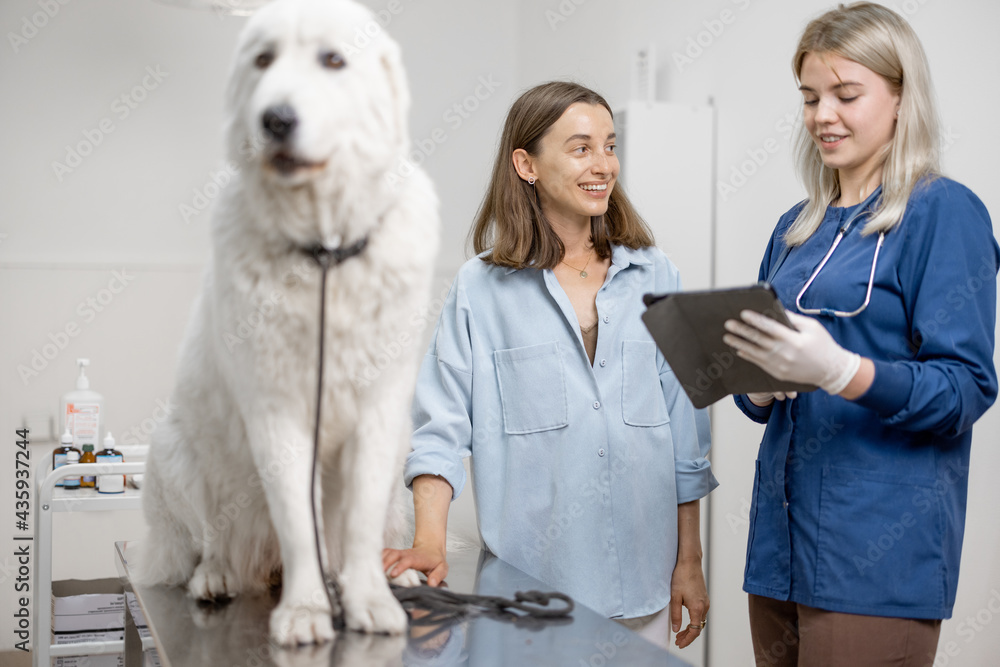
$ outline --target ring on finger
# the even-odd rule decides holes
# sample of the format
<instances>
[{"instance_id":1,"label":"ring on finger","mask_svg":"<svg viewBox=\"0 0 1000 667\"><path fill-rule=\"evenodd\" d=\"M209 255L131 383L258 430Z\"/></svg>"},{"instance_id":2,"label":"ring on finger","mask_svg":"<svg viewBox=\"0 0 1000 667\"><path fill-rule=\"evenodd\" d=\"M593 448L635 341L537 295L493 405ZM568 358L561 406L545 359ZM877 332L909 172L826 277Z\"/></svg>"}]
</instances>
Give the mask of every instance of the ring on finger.
<instances>
[{"instance_id":1,"label":"ring on finger","mask_svg":"<svg viewBox=\"0 0 1000 667\"><path fill-rule=\"evenodd\" d=\"M686 629L693 629L700 630L704 629L707 623L707 619L703 619L699 624L689 624Z\"/></svg>"}]
</instances>

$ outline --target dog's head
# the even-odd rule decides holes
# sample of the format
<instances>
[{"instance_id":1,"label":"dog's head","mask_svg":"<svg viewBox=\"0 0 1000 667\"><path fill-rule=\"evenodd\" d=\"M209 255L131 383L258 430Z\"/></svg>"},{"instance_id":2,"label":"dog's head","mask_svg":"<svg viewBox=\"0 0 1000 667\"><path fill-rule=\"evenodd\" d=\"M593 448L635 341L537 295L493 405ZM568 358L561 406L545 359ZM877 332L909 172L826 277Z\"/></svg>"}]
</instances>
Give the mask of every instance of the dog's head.
<instances>
[{"instance_id":1,"label":"dog's head","mask_svg":"<svg viewBox=\"0 0 1000 667\"><path fill-rule=\"evenodd\" d=\"M409 100L398 47L369 10L351 0L275 0L256 13L242 32L227 90L227 138L229 155L269 185L293 187L309 184L336 183L342 188L351 184L372 191L365 181L380 179L404 157L408 146L406 123Z\"/></svg>"}]
</instances>

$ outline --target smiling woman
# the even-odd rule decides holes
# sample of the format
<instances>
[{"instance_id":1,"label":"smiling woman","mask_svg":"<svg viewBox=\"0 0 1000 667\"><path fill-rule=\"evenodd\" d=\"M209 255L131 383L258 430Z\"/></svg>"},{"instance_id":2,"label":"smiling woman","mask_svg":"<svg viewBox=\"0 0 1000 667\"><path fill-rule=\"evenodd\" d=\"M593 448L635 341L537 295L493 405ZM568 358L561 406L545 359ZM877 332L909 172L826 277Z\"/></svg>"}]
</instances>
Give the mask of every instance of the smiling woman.
<instances>
[{"instance_id":1,"label":"smiling woman","mask_svg":"<svg viewBox=\"0 0 1000 667\"><path fill-rule=\"evenodd\" d=\"M794 330L750 311L726 323L728 345L778 379L814 384L821 389L791 397L765 393L736 396L737 405L752 420L767 424L757 457L744 584L749 596L751 634L757 665L929 665L934 657L942 620L951 616L955 604L965 522L972 427L997 397L997 377L993 361L997 271L1000 255L986 207L973 192L938 173L938 126L926 61L919 40L903 18L879 4L860 2L829 11L806 26L792 63L803 98L803 127L798 141L800 173L810 197L782 215L766 249L758 277L771 283L788 311ZM974 279L981 288L948 313L942 311L957 289ZM816 433L828 431L828 443L817 442Z\"/></svg>"},{"instance_id":2,"label":"smiling woman","mask_svg":"<svg viewBox=\"0 0 1000 667\"><path fill-rule=\"evenodd\" d=\"M471 454L480 529L485 546L498 556L609 617L621 619L661 646L681 627L682 607L688 608L690 625L676 636L678 646L687 646L701 634L709 604L701 563L698 502L717 485L706 457L710 444L707 413L695 410L641 322L643 293L673 291L681 287L677 269L653 244L650 232L621 190L612 113L603 97L575 83L552 82L528 90L512 105L505 123L491 180L472 233L478 256L466 262L455 279L422 368L415 396L413 449L404 476L415 492L416 533L412 550L386 550L383 564L393 573L412 567L426 572L432 586L447 575L445 536L449 502L461 492L466 480L461 459Z\"/></svg>"}]
</instances>

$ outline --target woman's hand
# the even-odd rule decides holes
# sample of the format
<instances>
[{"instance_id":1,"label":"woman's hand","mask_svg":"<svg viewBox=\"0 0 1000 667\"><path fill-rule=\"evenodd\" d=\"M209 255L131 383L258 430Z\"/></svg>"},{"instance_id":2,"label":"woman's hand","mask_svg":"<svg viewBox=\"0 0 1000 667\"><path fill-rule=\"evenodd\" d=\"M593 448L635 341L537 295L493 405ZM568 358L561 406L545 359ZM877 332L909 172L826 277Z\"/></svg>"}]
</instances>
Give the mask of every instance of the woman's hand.
<instances>
[{"instance_id":1,"label":"woman's hand","mask_svg":"<svg viewBox=\"0 0 1000 667\"><path fill-rule=\"evenodd\" d=\"M400 575L407 569L411 568L423 573L427 576L427 585L432 586L437 586L443 581L448 572L445 549L415 543L411 549L402 550L385 548L382 555L383 568L389 577L393 578Z\"/></svg>"},{"instance_id":2,"label":"woman's hand","mask_svg":"<svg viewBox=\"0 0 1000 667\"><path fill-rule=\"evenodd\" d=\"M404 550L392 549L387 548L383 550L383 569L391 577L397 576L409 568L422 572L426 575L428 585L437 586L443 581L448 571L446 556L447 524L448 512L453 493L451 485L442 477L426 474L415 477L412 484L415 515L415 534L412 548Z\"/></svg>"},{"instance_id":3,"label":"woman's hand","mask_svg":"<svg viewBox=\"0 0 1000 667\"><path fill-rule=\"evenodd\" d=\"M678 542L677 561L672 574L671 585L670 618L673 631L676 635L676 645L680 648L686 647L700 635L703 621L707 618L709 600L702 567L702 551L700 537L700 501L694 500L678 505ZM679 632L683 618L682 607L687 607L690 625L684 630Z\"/></svg>"},{"instance_id":4,"label":"woman's hand","mask_svg":"<svg viewBox=\"0 0 1000 667\"><path fill-rule=\"evenodd\" d=\"M794 329L753 311L745 310L740 313L741 320L727 320L724 327L728 333L723 336L724 342L734 348L739 356L752 362L777 379L816 385L832 395L841 393L854 377L860 366L860 356L841 347L818 321L813 318L785 311Z\"/></svg>"},{"instance_id":5,"label":"woman's hand","mask_svg":"<svg viewBox=\"0 0 1000 667\"><path fill-rule=\"evenodd\" d=\"M707 618L710 603L700 559L696 560L679 560L674 569L671 582L671 600L670 605L671 623L676 636L675 643L680 648L688 647L701 633L701 625ZM684 630L678 632L682 622L682 607L688 608L689 624Z\"/></svg>"}]
</instances>

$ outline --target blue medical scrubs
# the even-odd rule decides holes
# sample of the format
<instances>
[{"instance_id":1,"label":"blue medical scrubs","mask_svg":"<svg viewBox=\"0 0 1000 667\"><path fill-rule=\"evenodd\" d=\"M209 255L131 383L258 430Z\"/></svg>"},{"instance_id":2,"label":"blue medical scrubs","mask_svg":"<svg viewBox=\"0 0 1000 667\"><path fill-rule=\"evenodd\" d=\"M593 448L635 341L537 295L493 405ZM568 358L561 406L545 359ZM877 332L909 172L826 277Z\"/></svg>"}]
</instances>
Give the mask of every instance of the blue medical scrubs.
<instances>
[{"instance_id":1,"label":"blue medical scrubs","mask_svg":"<svg viewBox=\"0 0 1000 667\"><path fill-rule=\"evenodd\" d=\"M997 397L997 378L993 363L997 273L1000 254L985 206L970 190L952 180L937 178L921 184L911 196L903 220L887 234L877 263L870 305L857 317L816 316L840 345L874 361L874 384L854 402L818 390L761 409L739 395L736 404L751 418L767 425L756 462L744 588L745 592L838 612L907 618L949 619L955 601L965 521L972 426ZM802 299L803 307L854 311L864 302L878 234L864 235L856 223ZM795 312L795 298L830 247L839 227L856 209L831 207L812 238L789 252L771 281L786 308ZM780 218L761 265L760 279L769 276L784 247L783 236L801 209L801 203Z\"/></svg>"}]
</instances>

